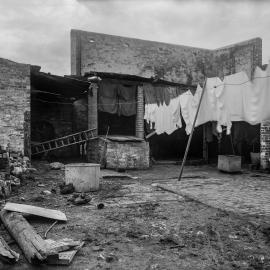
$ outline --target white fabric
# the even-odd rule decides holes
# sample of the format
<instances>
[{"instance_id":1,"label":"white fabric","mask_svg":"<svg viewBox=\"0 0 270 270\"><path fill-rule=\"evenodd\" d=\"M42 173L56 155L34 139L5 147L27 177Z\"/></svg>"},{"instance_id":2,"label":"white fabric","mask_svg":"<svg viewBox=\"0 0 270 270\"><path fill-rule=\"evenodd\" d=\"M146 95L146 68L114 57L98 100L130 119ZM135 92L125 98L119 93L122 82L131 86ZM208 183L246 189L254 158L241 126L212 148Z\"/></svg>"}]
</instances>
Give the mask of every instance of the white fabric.
<instances>
[{"instance_id":1,"label":"white fabric","mask_svg":"<svg viewBox=\"0 0 270 270\"><path fill-rule=\"evenodd\" d=\"M224 99L226 107L229 112L229 116L231 121L244 121L245 119L244 106L243 97L245 94L245 92L248 92L248 88L251 88L251 83L246 73L242 71L231 75L225 76L224 81Z\"/></svg>"},{"instance_id":2,"label":"white fabric","mask_svg":"<svg viewBox=\"0 0 270 270\"><path fill-rule=\"evenodd\" d=\"M177 129L182 127L181 117L180 110L180 96L177 97L173 99L171 99L169 105L164 104L159 106L156 104L145 104L145 112L144 119L149 123L152 128L154 127L158 135L163 133L167 133L169 135L175 131Z\"/></svg>"},{"instance_id":3,"label":"white fabric","mask_svg":"<svg viewBox=\"0 0 270 270\"><path fill-rule=\"evenodd\" d=\"M186 125L186 127L185 129L187 134L190 134L192 126L193 121L195 116L196 111L194 110L193 101L193 96L190 90L187 91L181 95L180 94L180 99L181 113Z\"/></svg>"},{"instance_id":4,"label":"white fabric","mask_svg":"<svg viewBox=\"0 0 270 270\"><path fill-rule=\"evenodd\" d=\"M264 71L257 67L254 72L253 80L250 88L248 88L243 97L244 105L245 117L245 121L253 125L261 123L270 120L270 76L270 65L268 65L267 69Z\"/></svg>"}]
</instances>

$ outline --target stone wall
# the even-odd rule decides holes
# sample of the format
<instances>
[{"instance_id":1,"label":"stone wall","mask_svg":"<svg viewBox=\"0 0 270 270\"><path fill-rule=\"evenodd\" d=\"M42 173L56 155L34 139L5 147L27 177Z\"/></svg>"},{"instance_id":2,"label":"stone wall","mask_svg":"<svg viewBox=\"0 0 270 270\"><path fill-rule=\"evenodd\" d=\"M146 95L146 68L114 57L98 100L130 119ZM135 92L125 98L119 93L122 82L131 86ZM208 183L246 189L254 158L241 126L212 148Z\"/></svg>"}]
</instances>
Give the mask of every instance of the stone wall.
<instances>
[{"instance_id":1,"label":"stone wall","mask_svg":"<svg viewBox=\"0 0 270 270\"><path fill-rule=\"evenodd\" d=\"M214 50L203 49L180 45L176 45L163 43L96 33L77 30L71 30L71 70L72 74L81 75L91 71L117 73L135 75L148 78L155 76L168 81L194 85L204 80L204 74L208 77L226 75L244 70L250 75L253 68L257 65L261 66L262 40L258 38L253 39Z\"/></svg>"},{"instance_id":2,"label":"stone wall","mask_svg":"<svg viewBox=\"0 0 270 270\"><path fill-rule=\"evenodd\" d=\"M11 151L20 152L29 155L30 151L29 147L30 143L30 96L30 65L17 63L4 59L0 58L0 147L6 147L9 143Z\"/></svg>"},{"instance_id":3,"label":"stone wall","mask_svg":"<svg viewBox=\"0 0 270 270\"><path fill-rule=\"evenodd\" d=\"M97 154L96 158L93 162L101 163L103 167L110 169L144 169L148 168L150 164L149 155L149 143L145 141L132 141L122 142L107 140L107 143L104 142L104 139L99 138L95 150Z\"/></svg>"}]
</instances>

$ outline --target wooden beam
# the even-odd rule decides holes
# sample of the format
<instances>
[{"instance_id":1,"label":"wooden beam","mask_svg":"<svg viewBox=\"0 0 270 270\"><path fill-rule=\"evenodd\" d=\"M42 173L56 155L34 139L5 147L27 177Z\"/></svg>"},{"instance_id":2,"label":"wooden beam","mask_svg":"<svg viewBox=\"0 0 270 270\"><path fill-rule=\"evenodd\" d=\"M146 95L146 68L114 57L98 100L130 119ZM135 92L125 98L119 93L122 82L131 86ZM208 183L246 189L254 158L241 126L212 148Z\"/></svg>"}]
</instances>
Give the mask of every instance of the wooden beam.
<instances>
[{"instance_id":1,"label":"wooden beam","mask_svg":"<svg viewBox=\"0 0 270 270\"><path fill-rule=\"evenodd\" d=\"M48 255L50 255L48 245L36 232L33 228L25 219L21 214L15 212L11 212L3 210L0 213L1 220L9 232L16 241L23 252L27 260L31 263L36 264L41 263L45 261Z\"/></svg>"}]
</instances>

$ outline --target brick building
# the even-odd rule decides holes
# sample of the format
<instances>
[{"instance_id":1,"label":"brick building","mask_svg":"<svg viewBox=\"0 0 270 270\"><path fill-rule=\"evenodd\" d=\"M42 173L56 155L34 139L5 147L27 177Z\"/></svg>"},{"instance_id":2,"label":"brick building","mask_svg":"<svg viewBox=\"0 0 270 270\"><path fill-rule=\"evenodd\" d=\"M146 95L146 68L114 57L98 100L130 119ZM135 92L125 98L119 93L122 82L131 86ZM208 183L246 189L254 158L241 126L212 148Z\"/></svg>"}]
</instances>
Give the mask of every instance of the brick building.
<instances>
[{"instance_id":1,"label":"brick building","mask_svg":"<svg viewBox=\"0 0 270 270\"><path fill-rule=\"evenodd\" d=\"M119 167L144 168L149 166L149 152L155 152L162 158L181 157L187 138L183 131L178 130L174 136L153 136L149 143L145 138L145 124L143 119L144 109L144 87L151 85L161 87L175 87L184 91L189 88L195 87L197 83L203 83L204 77L223 76L244 70L251 79L254 67L262 65L262 42L260 37L214 50L204 49L102 34L75 30L71 30L71 76L62 77L43 73L34 67L1 59L0 64L1 73L0 82L1 115L0 120L0 145L5 146L8 142L14 151L22 151L28 156L30 152L30 139L40 141L63 136L79 130L98 127L96 133L100 138L89 143L87 151L88 160L98 162L105 159L107 166L113 168ZM136 91L136 112L127 118L114 114L109 115L99 110L99 88L106 83L135 87ZM207 147L211 153L211 147L206 145L204 139L204 127L198 127L194 135L193 148L190 153L199 153L200 157L207 158ZM270 129L266 123L261 129L261 160L264 167L268 166L269 144L266 132ZM57 156L69 156L78 153L77 147L73 146L54 151ZM98 76L103 80L89 91L89 83L86 79L91 76ZM104 137L107 132L109 141L104 149ZM110 126L110 130L105 125Z\"/></svg>"}]
</instances>

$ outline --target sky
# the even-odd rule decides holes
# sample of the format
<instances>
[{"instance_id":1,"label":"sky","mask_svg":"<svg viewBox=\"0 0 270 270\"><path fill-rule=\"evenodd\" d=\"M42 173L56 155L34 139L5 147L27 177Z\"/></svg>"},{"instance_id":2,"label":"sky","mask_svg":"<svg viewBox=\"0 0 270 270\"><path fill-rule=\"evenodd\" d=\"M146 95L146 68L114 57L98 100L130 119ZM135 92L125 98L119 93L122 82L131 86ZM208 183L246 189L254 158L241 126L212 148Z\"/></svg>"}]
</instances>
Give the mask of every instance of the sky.
<instances>
[{"instance_id":1,"label":"sky","mask_svg":"<svg viewBox=\"0 0 270 270\"><path fill-rule=\"evenodd\" d=\"M256 37L261 37L263 41L263 63L267 63L270 58L270 1L264 0L154 0L0 0L0 57L22 63L26 63L41 66L42 71L60 75L70 74L70 29L78 29L88 31L143 39L210 49L213 49L231 44Z\"/></svg>"}]
</instances>

